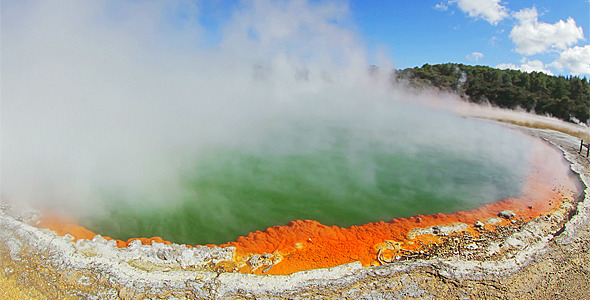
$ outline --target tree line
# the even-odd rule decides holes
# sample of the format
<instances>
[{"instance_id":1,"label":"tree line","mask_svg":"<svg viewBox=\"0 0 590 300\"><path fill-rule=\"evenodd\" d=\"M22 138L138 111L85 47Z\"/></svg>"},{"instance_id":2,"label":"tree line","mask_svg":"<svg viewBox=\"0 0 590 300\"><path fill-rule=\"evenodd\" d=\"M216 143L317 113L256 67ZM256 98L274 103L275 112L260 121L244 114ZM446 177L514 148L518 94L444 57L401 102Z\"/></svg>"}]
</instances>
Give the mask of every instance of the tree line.
<instances>
[{"instance_id":1,"label":"tree line","mask_svg":"<svg viewBox=\"0 0 590 300\"><path fill-rule=\"evenodd\" d=\"M587 79L573 76L553 76L538 72L529 73L516 70L502 70L484 66L474 66L451 63L431 65L426 64L421 67L403 69L395 72L395 80L399 82L405 82L416 88L433 87L458 94L469 101L477 103L489 103L495 106L511 109L521 108L529 112L544 115L550 115L563 120L571 122L581 121L586 123L590 122L590 84Z\"/></svg>"}]
</instances>

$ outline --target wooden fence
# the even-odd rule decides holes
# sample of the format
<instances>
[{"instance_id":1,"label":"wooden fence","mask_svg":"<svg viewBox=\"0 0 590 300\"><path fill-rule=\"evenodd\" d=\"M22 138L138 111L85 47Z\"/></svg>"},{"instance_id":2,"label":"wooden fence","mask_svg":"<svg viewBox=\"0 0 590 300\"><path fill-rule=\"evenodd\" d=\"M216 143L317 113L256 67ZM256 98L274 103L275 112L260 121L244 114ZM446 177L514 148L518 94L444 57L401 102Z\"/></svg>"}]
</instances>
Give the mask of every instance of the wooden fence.
<instances>
[{"instance_id":1,"label":"wooden fence","mask_svg":"<svg viewBox=\"0 0 590 300\"><path fill-rule=\"evenodd\" d=\"M589 157L590 155L590 142L589 142L585 144L584 145L584 140L581 140L580 146L579 153L582 154L582 151L584 147L588 150L586 150L587 154L586 152L586 157Z\"/></svg>"}]
</instances>

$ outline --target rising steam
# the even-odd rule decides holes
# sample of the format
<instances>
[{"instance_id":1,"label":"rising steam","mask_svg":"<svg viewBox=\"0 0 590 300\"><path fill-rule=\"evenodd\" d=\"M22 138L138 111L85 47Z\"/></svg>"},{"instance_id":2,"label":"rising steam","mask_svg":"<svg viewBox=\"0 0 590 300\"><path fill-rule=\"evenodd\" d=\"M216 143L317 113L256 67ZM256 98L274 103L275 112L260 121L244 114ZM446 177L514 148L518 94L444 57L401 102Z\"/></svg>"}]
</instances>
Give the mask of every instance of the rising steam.
<instances>
[{"instance_id":1,"label":"rising steam","mask_svg":"<svg viewBox=\"0 0 590 300\"><path fill-rule=\"evenodd\" d=\"M100 209L104 190L126 195L123 200L145 204L172 203L178 192L176 186L183 169L192 167L198 158L219 148L278 153L314 151L335 140L333 128L354 128L360 136L387 139L393 131L397 140L388 142L389 150L413 153L424 147L460 153L510 166L515 161L525 159L514 147L526 147L526 140L508 136L496 127L478 128L472 121L420 104L426 101L392 86L389 79L391 63L380 60L380 71L369 72L367 54L360 37L356 35L346 6L338 2L276 1L245 1L235 5L230 14L221 16L213 38L212 28L203 26L203 14L198 3L191 1L12 1L2 6L2 199L14 203L27 202L48 207L61 206L84 213L92 213ZM360 140L347 145L347 153L353 158L373 146ZM493 141L494 147L478 147Z\"/></svg>"}]
</instances>

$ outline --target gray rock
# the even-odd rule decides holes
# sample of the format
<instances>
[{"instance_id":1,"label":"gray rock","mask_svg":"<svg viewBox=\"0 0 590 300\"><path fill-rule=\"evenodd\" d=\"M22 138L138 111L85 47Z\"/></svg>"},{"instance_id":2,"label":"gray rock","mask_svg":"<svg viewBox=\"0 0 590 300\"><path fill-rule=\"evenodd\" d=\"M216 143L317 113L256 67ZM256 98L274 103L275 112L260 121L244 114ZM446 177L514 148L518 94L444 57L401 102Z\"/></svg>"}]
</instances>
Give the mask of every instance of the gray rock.
<instances>
[{"instance_id":1,"label":"gray rock","mask_svg":"<svg viewBox=\"0 0 590 300\"><path fill-rule=\"evenodd\" d=\"M441 228L437 225L435 226L433 226L432 229L433 234L436 234L434 235L441 233Z\"/></svg>"},{"instance_id":2,"label":"gray rock","mask_svg":"<svg viewBox=\"0 0 590 300\"><path fill-rule=\"evenodd\" d=\"M255 269L261 266L263 262L260 255L258 254L254 254L256 255L252 255L252 257L247 262L249 266L253 269Z\"/></svg>"},{"instance_id":3,"label":"gray rock","mask_svg":"<svg viewBox=\"0 0 590 300\"><path fill-rule=\"evenodd\" d=\"M499 217L507 219L511 219L516 216L516 214L510 210L503 210L498 213L498 215Z\"/></svg>"}]
</instances>

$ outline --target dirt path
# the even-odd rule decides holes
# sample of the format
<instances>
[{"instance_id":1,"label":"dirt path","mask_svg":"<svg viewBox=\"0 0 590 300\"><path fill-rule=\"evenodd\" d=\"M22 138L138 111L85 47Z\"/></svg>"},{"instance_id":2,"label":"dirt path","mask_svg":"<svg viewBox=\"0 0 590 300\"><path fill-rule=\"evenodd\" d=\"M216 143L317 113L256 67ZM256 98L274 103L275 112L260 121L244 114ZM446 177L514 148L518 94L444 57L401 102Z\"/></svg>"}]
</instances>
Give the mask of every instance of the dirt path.
<instances>
[{"instance_id":1,"label":"dirt path","mask_svg":"<svg viewBox=\"0 0 590 300\"><path fill-rule=\"evenodd\" d=\"M518 273L508 278L504 282L511 294L520 299L590 299L590 225L589 216L585 216L579 227L572 236L555 239L548 244L548 249L541 259L524 268ZM579 148L579 139L577 144L568 143L561 134L551 139L546 133L545 138L549 139L573 155L578 163L584 167L587 177L590 172L590 161L582 155L576 155ZM538 133L530 132L534 135L544 135Z\"/></svg>"}]
</instances>

